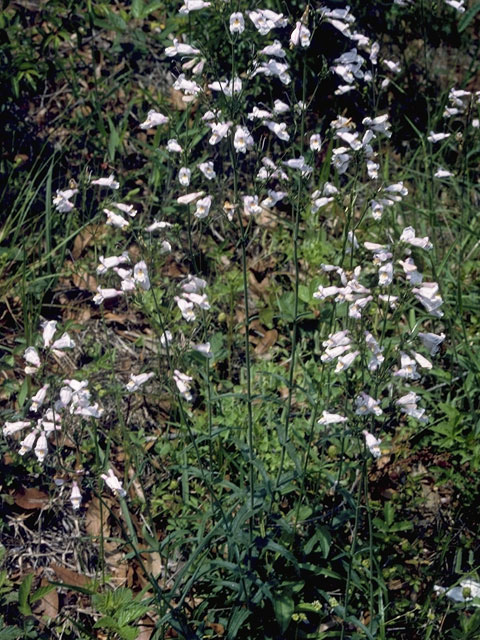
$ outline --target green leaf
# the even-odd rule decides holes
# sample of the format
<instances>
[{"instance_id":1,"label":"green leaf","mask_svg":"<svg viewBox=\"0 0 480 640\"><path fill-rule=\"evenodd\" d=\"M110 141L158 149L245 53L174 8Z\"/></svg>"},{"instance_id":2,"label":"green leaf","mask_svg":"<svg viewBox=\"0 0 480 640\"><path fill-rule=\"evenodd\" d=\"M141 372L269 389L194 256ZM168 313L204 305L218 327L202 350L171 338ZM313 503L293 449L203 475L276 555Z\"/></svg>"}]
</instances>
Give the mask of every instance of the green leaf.
<instances>
[{"instance_id":1,"label":"green leaf","mask_svg":"<svg viewBox=\"0 0 480 640\"><path fill-rule=\"evenodd\" d=\"M249 616L251 612L245 608L235 608L231 617L228 624L226 640L234 640L237 636L239 630L242 625Z\"/></svg>"},{"instance_id":2,"label":"green leaf","mask_svg":"<svg viewBox=\"0 0 480 640\"><path fill-rule=\"evenodd\" d=\"M143 0L134 0L132 1L131 10L134 17L134 18L138 19L143 17L144 15L144 11L145 9Z\"/></svg>"},{"instance_id":3,"label":"green leaf","mask_svg":"<svg viewBox=\"0 0 480 640\"><path fill-rule=\"evenodd\" d=\"M55 585L51 584L38 588L31 596L30 599L30 604L32 604L46 595L55 589Z\"/></svg>"},{"instance_id":4,"label":"green leaf","mask_svg":"<svg viewBox=\"0 0 480 640\"><path fill-rule=\"evenodd\" d=\"M29 573L24 579L19 587L18 596L19 609L22 614L26 616L32 615L32 612L28 602L30 592L33 581L34 575L33 573Z\"/></svg>"},{"instance_id":5,"label":"green leaf","mask_svg":"<svg viewBox=\"0 0 480 640\"><path fill-rule=\"evenodd\" d=\"M458 24L458 30L460 33L466 30L470 24L473 20L475 16L480 10L480 3L473 6L467 11L463 15Z\"/></svg>"},{"instance_id":6,"label":"green leaf","mask_svg":"<svg viewBox=\"0 0 480 640\"><path fill-rule=\"evenodd\" d=\"M273 603L276 618L283 634L290 623L295 607L293 599L289 591L285 591L277 595Z\"/></svg>"}]
</instances>

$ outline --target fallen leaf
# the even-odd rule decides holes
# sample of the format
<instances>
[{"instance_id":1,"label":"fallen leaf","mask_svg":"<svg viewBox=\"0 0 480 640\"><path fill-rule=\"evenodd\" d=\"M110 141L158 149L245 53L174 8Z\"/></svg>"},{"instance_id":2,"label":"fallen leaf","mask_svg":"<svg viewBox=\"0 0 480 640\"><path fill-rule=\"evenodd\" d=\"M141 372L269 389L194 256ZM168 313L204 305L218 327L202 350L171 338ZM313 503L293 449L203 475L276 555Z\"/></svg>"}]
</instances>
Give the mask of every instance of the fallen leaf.
<instances>
[{"instance_id":1,"label":"fallen leaf","mask_svg":"<svg viewBox=\"0 0 480 640\"><path fill-rule=\"evenodd\" d=\"M90 581L88 577L77 572L71 569L55 564L51 564L50 567L55 573L58 579L62 582L67 586L78 586L83 587L87 585Z\"/></svg>"},{"instance_id":2,"label":"fallen leaf","mask_svg":"<svg viewBox=\"0 0 480 640\"><path fill-rule=\"evenodd\" d=\"M46 617L54 620L57 616L59 611L59 598L56 590L52 590L47 593L35 603L34 611L35 617ZM43 578L39 587L44 587L49 585L48 581Z\"/></svg>"},{"instance_id":3,"label":"fallen leaf","mask_svg":"<svg viewBox=\"0 0 480 640\"><path fill-rule=\"evenodd\" d=\"M94 224L89 225L79 232L75 238L72 253L72 257L77 260L82 254L86 247L93 243L101 237L106 234L106 225Z\"/></svg>"},{"instance_id":4,"label":"fallen leaf","mask_svg":"<svg viewBox=\"0 0 480 640\"><path fill-rule=\"evenodd\" d=\"M275 329L266 331L261 340L257 345L254 350L256 355L260 356L265 355L269 352L272 346L276 343L278 336L278 331Z\"/></svg>"},{"instance_id":5,"label":"fallen leaf","mask_svg":"<svg viewBox=\"0 0 480 640\"><path fill-rule=\"evenodd\" d=\"M25 510L30 510L41 509L47 505L49 501L49 495L33 487L31 488L23 488L17 492L14 493L14 501L16 505Z\"/></svg>"}]
</instances>

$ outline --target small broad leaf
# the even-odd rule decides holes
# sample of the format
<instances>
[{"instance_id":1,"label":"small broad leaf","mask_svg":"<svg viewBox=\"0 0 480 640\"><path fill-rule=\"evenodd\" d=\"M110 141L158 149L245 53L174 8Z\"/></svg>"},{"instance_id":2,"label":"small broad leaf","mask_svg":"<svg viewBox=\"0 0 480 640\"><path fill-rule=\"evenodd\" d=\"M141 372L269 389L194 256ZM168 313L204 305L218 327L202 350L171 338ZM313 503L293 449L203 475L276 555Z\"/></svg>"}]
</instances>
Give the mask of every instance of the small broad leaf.
<instances>
[{"instance_id":1,"label":"small broad leaf","mask_svg":"<svg viewBox=\"0 0 480 640\"><path fill-rule=\"evenodd\" d=\"M285 631L290 623L295 607L293 599L290 592L285 591L277 595L276 594L273 604L276 618L282 633Z\"/></svg>"},{"instance_id":2,"label":"small broad leaf","mask_svg":"<svg viewBox=\"0 0 480 640\"><path fill-rule=\"evenodd\" d=\"M31 573L26 575L21 584L19 588L18 595L19 610L23 615L27 616L32 614L32 612L28 602L34 576L35 574Z\"/></svg>"}]
</instances>

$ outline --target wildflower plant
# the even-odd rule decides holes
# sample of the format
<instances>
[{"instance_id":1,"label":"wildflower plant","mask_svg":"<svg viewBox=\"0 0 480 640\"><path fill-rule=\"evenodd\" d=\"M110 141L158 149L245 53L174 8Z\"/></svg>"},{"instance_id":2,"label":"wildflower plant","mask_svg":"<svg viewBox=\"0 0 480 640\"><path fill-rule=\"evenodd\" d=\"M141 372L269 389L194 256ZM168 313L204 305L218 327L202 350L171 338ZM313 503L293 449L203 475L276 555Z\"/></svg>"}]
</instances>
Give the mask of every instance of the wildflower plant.
<instances>
[{"instance_id":1,"label":"wildflower plant","mask_svg":"<svg viewBox=\"0 0 480 640\"><path fill-rule=\"evenodd\" d=\"M386 638L393 598L387 585L382 546L374 530L379 522L392 536L410 524L395 526L388 506L382 512L372 494L371 479L402 441L430 425L429 388L441 374L439 350L448 336L444 287L436 260L436 246L412 202L412 185L386 163L394 123L386 107L389 88L402 72L401 61L387 58L379 41L362 33L351 7L307 6L297 10L186 0L178 9L162 53L172 66L172 88L181 106L178 110L151 102L139 116L137 129L165 187L156 193L154 210L130 200L119 171L88 179L77 189L58 189L51 202L59 215L69 216L82 204L82 189L88 192L108 235L92 271L97 279L91 306L105 322L112 309L137 312L147 326L152 355L140 368L118 379L114 370L96 386L97 401L80 369L72 377L42 379L44 362L76 347L83 337L58 332L56 321L44 321L39 338L24 350L25 375L36 384L23 413L7 419L2 432L22 457L33 451L38 463L55 466L53 455L72 467L72 454L61 451L74 445L86 468L70 470L69 507L80 519L84 502L82 489L101 497L110 510L148 588L157 637L168 637L167 628L184 638L200 638L217 624L227 638L309 637L328 628L340 638ZM130 407L143 395L165 407L168 415L160 429L142 440L141 430L128 422ZM338 51L323 57L319 82L333 83L331 98L337 113L314 113L320 88L313 83L319 36L333 33ZM471 92L451 90L445 118L464 117L476 99ZM424 135L423 145L450 145L452 134L430 131ZM268 254L281 252L282 274L269 274ZM320 258L308 250L322 233L325 241ZM144 558L158 553L162 567L154 571ZM352 95L359 95L362 115L350 108ZM154 488L168 478L168 498ZM87 432L93 444L89 450L81 438ZM403 617L410 605L401 604L396 611ZM283 240L275 248L272 227ZM144 497L146 488L153 493L152 505ZM449 179L446 168L435 179ZM129 349L141 351L142 340Z\"/></svg>"}]
</instances>

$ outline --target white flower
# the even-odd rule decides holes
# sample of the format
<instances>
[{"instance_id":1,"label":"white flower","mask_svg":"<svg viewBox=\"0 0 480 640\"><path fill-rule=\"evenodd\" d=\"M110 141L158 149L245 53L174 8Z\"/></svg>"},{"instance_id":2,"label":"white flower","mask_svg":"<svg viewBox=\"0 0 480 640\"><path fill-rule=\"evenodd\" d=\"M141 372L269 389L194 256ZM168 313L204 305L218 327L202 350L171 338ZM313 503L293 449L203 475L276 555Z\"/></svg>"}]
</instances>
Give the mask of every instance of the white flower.
<instances>
[{"instance_id":1,"label":"white flower","mask_svg":"<svg viewBox=\"0 0 480 640\"><path fill-rule=\"evenodd\" d=\"M433 365L432 364L429 360L422 355L414 351L412 353L414 357L414 358L420 367L428 369L431 369Z\"/></svg>"},{"instance_id":2,"label":"white flower","mask_svg":"<svg viewBox=\"0 0 480 640\"><path fill-rule=\"evenodd\" d=\"M192 348L197 351L203 355L207 358L211 358L213 357L213 353L209 342L207 342L207 343L195 345L194 344Z\"/></svg>"},{"instance_id":3,"label":"white flower","mask_svg":"<svg viewBox=\"0 0 480 640\"><path fill-rule=\"evenodd\" d=\"M38 435L38 429L33 429L20 443L19 455L23 456L26 452L31 450L35 443L36 439Z\"/></svg>"},{"instance_id":4,"label":"white flower","mask_svg":"<svg viewBox=\"0 0 480 640\"><path fill-rule=\"evenodd\" d=\"M381 455L380 445L382 441L376 438L370 433L366 430L363 430L362 433L365 438L366 445L370 451L370 452L374 458L379 458Z\"/></svg>"},{"instance_id":5,"label":"white flower","mask_svg":"<svg viewBox=\"0 0 480 640\"><path fill-rule=\"evenodd\" d=\"M408 258L404 261L400 260L398 262L402 267L404 271L407 280L413 285L420 284L423 280L423 276L418 270L412 258Z\"/></svg>"},{"instance_id":6,"label":"white flower","mask_svg":"<svg viewBox=\"0 0 480 640\"><path fill-rule=\"evenodd\" d=\"M90 181L92 185L96 185L109 187L115 190L119 188L120 185L118 181L115 180L114 175L115 174L111 174L108 178L101 178L94 180Z\"/></svg>"},{"instance_id":7,"label":"white flower","mask_svg":"<svg viewBox=\"0 0 480 640\"><path fill-rule=\"evenodd\" d=\"M464 580L460 582L459 586L454 587L447 590L443 587L436 585L434 587L434 591L438 593L444 594L449 598L455 602L468 603L475 598L480 598L480 583L472 580ZM470 603L476 607L480 606L480 603ZM451 0L444 0L449 4L451 4Z\"/></svg>"},{"instance_id":8,"label":"white flower","mask_svg":"<svg viewBox=\"0 0 480 640\"><path fill-rule=\"evenodd\" d=\"M207 286L207 282L203 279L193 275L189 275L181 282L181 288L183 292L190 293L198 293L202 291Z\"/></svg>"},{"instance_id":9,"label":"white flower","mask_svg":"<svg viewBox=\"0 0 480 640\"><path fill-rule=\"evenodd\" d=\"M47 392L49 388L49 384L46 384L41 387L31 399L32 403L30 407L30 411L35 412L42 406L45 401Z\"/></svg>"},{"instance_id":10,"label":"white flower","mask_svg":"<svg viewBox=\"0 0 480 640\"><path fill-rule=\"evenodd\" d=\"M41 324L43 330L42 334L43 340L43 344L44 348L48 348L51 343L56 330L57 321L51 320L53 321L46 321Z\"/></svg>"},{"instance_id":11,"label":"white flower","mask_svg":"<svg viewBox=\"0 0 480 640\"><path fill-rule=\"evenodd\" d=\"M212 131L212 134L209 139L209 144L213 145L217 144L220 140L226 136L229 130L232 123L230 122L221 122L217 123L208 123Z\"/></svg>"},{"instance_id":12,"label":"white flower","mask_svg":"<svg viewBox=\"0 0 480 640\"><path fill-rule=\"evenodd\" d=\"M211 179L215 178L216 174L214 170L214 165L212 161L208 161L206 162L200 163L199 162L198 167L203 174L208 180L213 180Z\"/></svg>"},{"instance_id":13,"label":"white flower","mask_svg":"<svg viewBox=\"0 0 480 640\"><path fill-rule=\"evenodd\" d=\"M179 181L182 186L189 186L190 183L191 171L190 169L185 167L181 167L179 171L178 178Z\"/></svg>"},{"instance_id":14,"label":"white flower","mask_svg":"<svg viewBox=\"0 0 480 640\"><path fill-rule=\"evenodd\" d=\"M391 284L393 280L393 263L389 262L384 264L380 267L378 272L379 274L379 286L387 286Z\"/></svg>"},{"instance_id":15,"label":"white flower","mask_svg":"<svg viewBox=\"0 0 480 640\"><path fill-rule=\"evenodd\" d=\"M184 293L183 295L185 299L205 310L209 310L210 308L207 295L206 294L190 293Z\"/></svg>"},{"instance_id":16,"label":"white flower","mask_svg":"<svg viewBox=\"0 0 480 640\"><path fill-rule=\"evenodd\" d=\"M113 288L105 288L97 287L97 294L93 298L93 302L98 305L105 301L107 299L115 298L124 294L124 292L120 290L117 290Z\"/></svg>"},{"instance_id":17,"label":"white flower","mask_svg":"<svg viewBox=\"0 0 480 640\"><path fill-rule=\"evenodd\" d=\"M303 176L308 176L313 172L313 168L305 163L305 160L303 156L298 157L300 158L293 158L283 162L282 164L291 168L296 169L301 171Z\"/></svg>"},{"instance_id":18,"label":"white flower","mask_svg":"<svg viewBox=\"0 0 480 640\"><path fill-rule=\"evenodd\" d=\"M379 401L376 400L367 394L362 391L359 396L355 400L356 409L355 414L362 416L372 414L380 416L383 412L379 405Z\"/></svg>"},{"instance_id":19,"label":"white flower","mask_svg":"<svg viewBox=\"0 0 480 640\"><path fill-rule=\"evenodd\" d=\"M72 488L70 496L70 502L74 510L78 510L81 506L82 498L80 490L78 485L75 481L73 482L72 483Z\"/></svg>"},{"instance_id":20,"label":"white flower","mask_svg":"<svg viewBox=\"0 0 480 640\"><path fill-rule=\"evenodd\" d=\"M183 317L187 322L193 322L196 318L195 312L193 310L194 306L193 302L187 300L181 297L175 296L174 299L177 303Z\"/></svg>"},{"instance_id":21,"label":"white flower","mask_svg":"<svg viewBox=\"0 0 480 640\"><path fill-rule=\"evenodd\" d=\"M126 493L120 481L115 475L112 469L108 469L107 474L101 474L101 477L116 496L125 497Z\"/></svg>"},{"instance_id":22,"label":"white flower","mask_svg":"<svg viewBox=\"0 0 480 640\"><path fill-rule=\"evenodd\" d=\"M13 434L19 431L31 426L31 421L19 421L9 422L5 422L2 432L4 436L8 436Z\"/></svg>"},{"instance_id":23,"label":"white flower","mask_svg":"<svg viewBox=\"0 0 480 640\"><path fill-rule=\"evenodd\" d=\"M237 126L234 137L234 146L237 152L244 153L253 146L254 142L252 137L249 131L246 127Z\"/></svg>"},{"instance_id":24,"label":"white flower","mask_svg":"<svg viewBox=\"0 0 480 640\"><path fill-rule=\"evenodd\" d=\"M274 102L274 113L278 115L288 112L290 109L289 105L277 98Z\"/></svg>"},{"instance_id":25,"label":"white flower","mask_svg":"<svg viewBox=\"0 0 480 640\"><path fill-rule=\"evenodd\" d=\"M403 231L400 237L400 242L404 242L416 247L422 248L428 250L432 249L433 247L432 243L429 241L428 237L421 238L415 237L415 229L412 227L406 227Z\"/></svg>"},{"instance_id":26,"label":"white flower","mask_svg":"<svg viewBox=\"0 0 480 640\"><path fill-rule=\"evenodd\" d=\"M429 352L432 357L438 352L440 344L445 340L445 336L444 332L439 335L432 333L418 333L418 337L419 337L423 345Z\"/></svg>"},{"instance_id":27,"label":"white flower","mask_svg":"<svg viewBox=\"0 0 480 640\"><path fill-rule=\"evenodd\" d=\"M180 394L186 401L190 402L193 398L190 392L191 384L193 378L183 373L176 369L174 371L173 378L178 390Z\"/></svg>"},{"instance_id":28,"label":"white flower","mask_svg":"<svg viewBox=\"0 0 480 640\"><path fill-rule=\"evenodd\" d=\"M450 137L451 134L447 133L434 133L435 132L431 131L427 138L428 141L434 143L439 142Z\"/></svg>"},{"instance_id":29,"label":"white flower","mask_svg":"<svg viewBox=\"0 0 480 640\"><path fill-rule=\"evenodd\" d=\"M159 112L152 109L148 111L147 118L144 122L139 125L140 128L144 130L152 128L164 124L168 122L168 118Z\"/></svg>"},{"instance_id":30,"label":"white flower","mask_svg":"<svg viewBox=\"0 0 480 640\"><path fill-rule=\"evenodd\" d=\"M327 299L325 298L338 294L340 290L337 286L329 286L325 287L321 285L319 285L316 292L313 293L313 298L321 300Z\"/></svg>"},{"instance_id":31,"label":"white flower","mask_svg":"<svg viewBox=\"0 0 480 640\"><path fill-rule=\"evenodd\" d=\"M29 367L25 367L25 372L29 375L34 374L41 365L41 361L38 353L35 347L30 346L25 350L24 355L24 360L29 364L33 366Z\"/></svg>"},{"instance_id":32,"label":"white flower","mask_svg":"<svg viewBox=\"0 0 480 640\"><path fill-rule=\"evenodd\" d=\"M233 33L243 33L245 26L244 18L242 12L235 12L230 15L229 24L230 31L233 35Z\"/></svg>"},{"instance_id":33,"label":"white flower","mask_svg":"<svg viewBox=\"0 0 480 640\"><path fill-rule=\"evenodd\" d=\"M133 204L120 203L112 202L111 205L117 208L131 217L135 217L137 213L137 210L135 209Z\"/></svg>"},{"instance_id":34,"label":"white flower","mask_svg":"<svg viewBox=\"0 0 480 640\"><path fill-rule=\"evenodd\" d=\"M434 174L434 177L439 178L443 178L450 177L454 175L453 172L452 172L441 167L440 166Z\"/></svg>"},{"instance_id":35,"label":"white flower","mask_svg":"<svg viewBox=\"0 0 480 640\"><path fill-rule=\"evenodd\" d=\"M167 143L167 149L169 152L180 153L183 151L183 150L181 146L176 139L169 139Z\"/></svg>"},{"instance_id":36,"label":"white flower","mask_svg":"<svg viewBox=\"0 0 480 640\"><path fill-rule=\"evenodd\" d=\"M423 423L428 422L428 418L424 415L426 410L417 408L417 401L419 397L416 393L410 392L403 396L397 400L395 404L400 407L400 411L418 420Z\"/></svg>"},{"instance_id":37,"label":"white flower","mask_svg":"<svg viewBox=\"0 0 480 640\"><path fill-rule=\"evenodd\" d=\"M322 416L317 422L322 425L336 424L346 422L347 418L338 414L330 413L324 410L322 412Z\"/></svg>"},{"instance_id":38,"label":"white flower","mask_svg":"<svg viewBox=\"0 0 480 640\"><path fill-rule=\"evenodd\" d=\"M133 278L136 284L140 285L143 290L150 290L150 282L148 274L148 270L145 261L142 260L135 264L133 272Z\"/></svg>"},{"instance_id":39,"label":"white flower","mask_svg":"<svg viewBox=\"0 0 480 640\"><path fill-rule=\"evenodd\" d=\"M465 9L464 4L465 0L445 0L445 3L455 9L460 13L466 12L465 11Z\"/></svg>"},{"instance_id":40,"label":"white flower","mask_svg":"<svg viewBox=\"0 0 480 640\"><path fill-rule=\"evenodd\" d=\"M271 121L264 121L264 123L277 137L283 141L289 141L290 136L287 130L287 126L285 122L278 123Z\"/></svg>"},{"instance_id":41,"label":"white flower","mask_svg":"<svg viewBox=\"0 0 480 640\"><path fill-rule=\"evenodd\" d=\"M416 365L415 361L407 354L402 352L401 355L401 368L392 375L405 379L409 379L413 380L421 378L420 377L416 370Z\"/></svg>"},{"instance_id":42,"label":"white flower","mask_svg":"<svg viewBox=\"0 0 480 640\"><path fill-rule=\"evenodd\" d=\"M358 355L360 351L354 351L347 354L338 358L335 370L335 374L346 370L351 366Z\"/></svg>"},{"instance_id":43,"label":"white flower","mask_svg":"<svg viewBox=\"0 0 480 640\"><path fill-rule=\"evenodd\" d=\"M35 445L34 452L39 462L43 462L48 451L48 445L47 438L44 432L41 432Z\"/></svg>"},{"instance_id":44,"label":"white flower","mask_svg":"<svg viewBox=\"0 0 480 640\"><path fill-rule=\"evenodd\" d=\"M129 382L125 386L127 391L132 392L136 391L144 384L155 375L152 371L148 373L142 373L137 375L131 374Z\"/></svg>"},{"instance_id":45,"label":"white flower","mask_svg":"<svg viewBox=\"0 0 480 640\"><path fill-rule=\"evenodd\" d=\"M378 179L378 171L380 167L381 166L377 163L376 163L371 160L367 160L367 172L370 179L375 180L373 179Z\"/></svg>"},{"instance_id":46,"label":"white flower","mask_svg":"<svg viewBox=\"0 0 480 640\"><path fill-rule=\"evenodd\" d=\"M303 48L307 48L310 43L310 39L311 35L309 29L305 26L299 21L297 21L295 28L290 37L290 42L292 46L297 46L301 45Z\"/></svg>"},{"instance_id":47,"label":"white flower","mask_svg":"<svg viewBox=\"0 0 480 640\"><path fill-rule=\"evenodd\" d=\"M192 11L200 10L204 8L211 6L211 2L206 2L203 0L184 0L184 4L182 6L179 10L179 14L187 14Z\"/></svg>"},{"instance_id":48,"label":"white flower","mask_svg":"<svg viewBox=\"0 0 480 640\"><path fill-rule=\"evenodd\" d=\"M217 91L222 92L225 96L230 97L235 94L239 93L242 89L242 82L239 77L235 77L228 81L215 81L207 86L213 91Z\"/></svg>"},{"instance_id":49,"label":"white flower","mask_svg":"<svg viewBox=\"0 0 480 640\"><path fill-rule=\"evenodd\" d=\"M391 137L391 124L388 120L389 116L388 114L384 114L373 118L367 117L362 120L362 124L377 132L382 133L389 138Z\"/></svg>"},{"instance_id":50,"label":"white flower","mask_svg":"<svg viewBox=\"0 0 480 640\"><path fill-rule=\"evenodd\" d=\"M193 215L199 219L207 217L210 210L212 200L211 196L205 196L204 198L197 200L196 205L196 209Z\"/></svg>"},{"instance_id":51,"label":"white flower","mask_svg":"<svg viewBox=\"0 0 480 640\"><path fill-rule=\"evenodd\" d=\"M438 284L434 282L423 282L421 287L412 289L412 291L415 296L428 312L437 317L443 317L443 312L439 309L443 303L443 300L438 292L439 288Z\"/></svg>"},{"instance_id":52,"label":"white flower","mask_svg":"<svg viewBox=\"0 0 480 640\"><path fill-rule=\"evenodd\" d=\"M283 14L279 14L267 9L258 9L260 10L248 12L248 16L261 35L267 35L271 29L278 27L282 28L287 25L287 20L283 18Z\"/></svg>"},{"instance_id":53,"label":"white flower","mask_svg":"<svg viewBox=\"0 0 480 640\"><path fill-rule=\"evenodd\" d=\"M127 250L119 256L113 256L105 258L104 256L100 256L99 260L100 264L96 270L98 274L103 274L107 272L111 268L116 267L123 263L131 261L130 260Z\"/></svg>"},{"instance_id":54,"label":"white flower","mask_svg":"<svg viewBox=\"0 0 480 640\"><path fill-rule=\"evenodd\" d=\"M172 333L168 330L166 330L162 335L160 338L160 342L161 346L165 348L168 342L169 345L172 341L173 337Z\"/></svg>"},{"instance_id":55,"label":"white flower","mask_svg":"<svg viewBox=\"0 0 480 640\"><path fill-rule=\"evenodd\" d=\"M401 67L399 63L390 60L384 59L382 61L389 71L390 71L397 74L401 72Z\"/></svg>"},{"instance_id":56,"label":"white flower","mask_svg":"<svg viewBox=\"0 0 480 640\"><path fill-rule=\"evenodd\" d=\"M257 53L260 54L282 58L286 57L286 54L279 40L275 40L273 44L265 47Z\"/></svg>"},{"instance_id":57,"label":"white flower","mask_svg":"<svg viewBox=\"0 0 480 640\"><path fill-rule=\"evenodd\" d=\"M262 208L258 203L258 196L252 196L246 195L248 196L243 196L243 200L244 214L247 216L259 214L262 212Z\"/></svg>"},{"instance_id":58,"label":"white flower","mask_svg":"<svg viewBox=\"0 0 480 640\"><path fill-rule=\"evenodd\" d=\"M309 145L311 150L315 152L316 152L320 151L322 144L321 136L317 133L318 134L312 134L310 138Z\"/></svg>"},{"instance_id":59,"label":"white flower","mask_svg":"<svg viewBox=\"0 0 480 640\"><path fill-rule=\"evenodd\" d=\"M128 227L130 223L119 214L117 214L110 210L104 207L103 212L106 214L107 218L106 224L118 228L122 229Z\"/></svg>"},{"instance_id":60,"label":"white flower","mask_svg":"<svg viewBox=\"0 0 480 640\"><path fill-rule=\"evenodd\" d=\"M194 192L187 194L184 195L177 198L177 203L181 204L185 204L187 205L193 202L199 198L204 195L204 191L199 191L201 192Z\"/></svg>"},{"instance_id":61,"label":"white flower","mask_svg":"<svg viewBox=\"0 0 480 640\"><path fill-rule=\"evenodd\" d=\"M154 220L154 222L146 228L146 231L151 232L158 230L164 230L173 226L172 224L165 221L160 221Z\"/></svg>"},{"instance_id":62,"label":"white flower","mask_svg":"<svg viewBox=\"0 0 480 640\"><path fill-rule=\"evenodd\" d=\"M200 54L200 50L193 47L187 44L179 42L175 37L173 40L173 45L165 49L165 55L168 57L173 57L177 55L191 55L195 56Z\"/></svg>"},{"instance_id":63,"label":"white flower","mask_svg":"<svg viewBox=\"0 0 480 640\"><path fill-rule=\"evenodd\" d=\"M344 174L348 169L349 164L351 160L351 156L346 153L349 150L345 147L339 147L333 151L332 164L340 175Z\"/></svg>"},{"instance_id":64,"label":"white flower","mask_svg":"<svg viewBox=\"0 0 480 640\"><path fill-rule=\"evenodd\" d=\"M53 199L53 203L58 212L67 213L74 209L74 203L70 202L70 198L77 193L78 193L78 189L70 189L66 190L57 190L56 195Z\"/></svg>"}]
</instances>

